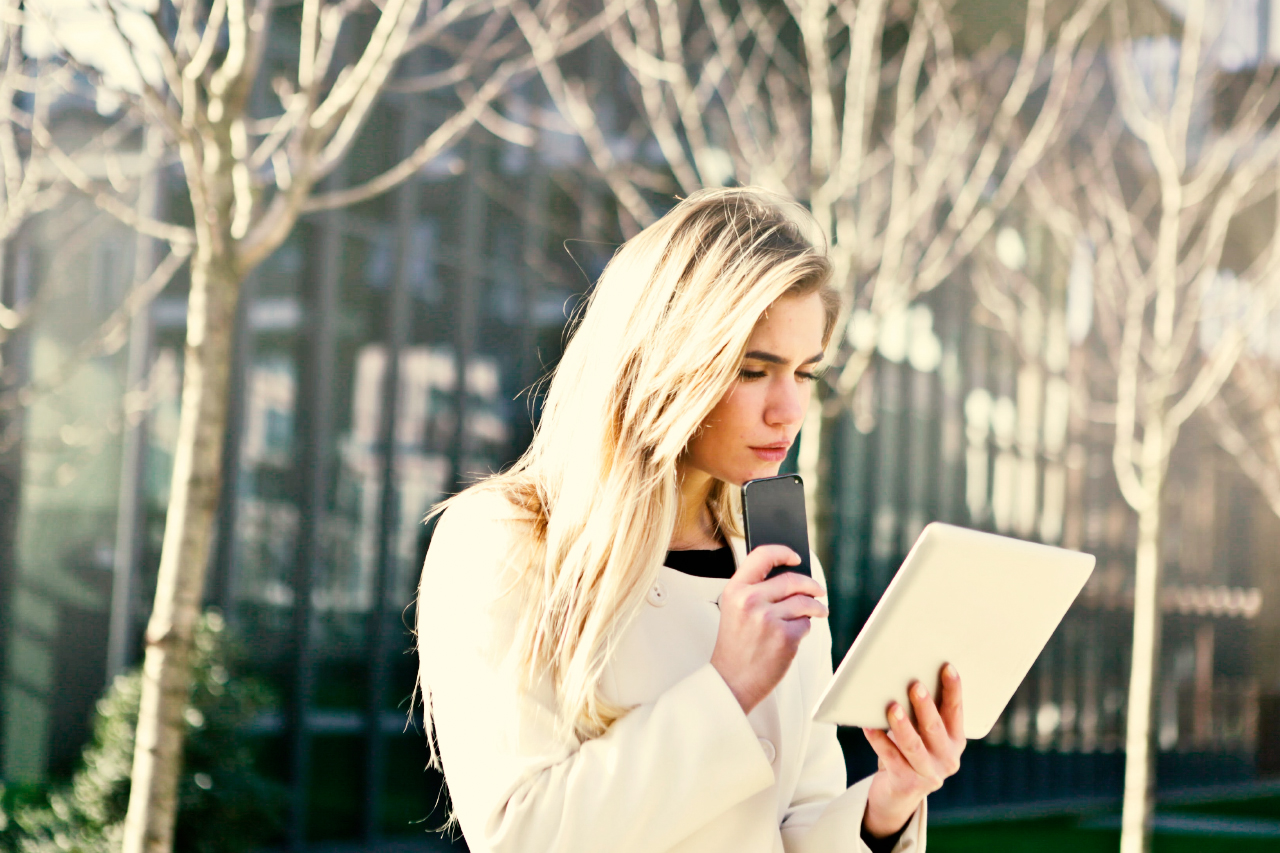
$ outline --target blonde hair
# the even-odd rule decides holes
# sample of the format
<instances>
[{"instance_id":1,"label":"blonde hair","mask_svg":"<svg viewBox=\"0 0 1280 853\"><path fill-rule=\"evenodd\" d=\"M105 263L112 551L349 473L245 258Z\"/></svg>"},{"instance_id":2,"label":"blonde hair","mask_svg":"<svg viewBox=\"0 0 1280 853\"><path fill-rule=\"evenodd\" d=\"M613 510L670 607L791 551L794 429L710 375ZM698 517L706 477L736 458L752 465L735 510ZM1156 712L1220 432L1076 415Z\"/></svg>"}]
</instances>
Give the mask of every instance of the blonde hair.
<instances>
[{"instance_id":1,"label":"blonde hair","mask_svg":"<svg viewBox=\"0 0 1280 853\"><path fill-rule=\"evenodd\" d=\"M596 284L551 381L539 426L529 448L512 467L466 489L496 491L530 516L522 554L516 555L519 622L513 640L527 685L547 674L554 683L562 731L583 740L598 736L627 711L602 696L600 680L614 643L638 610L660 567L674 531L679 505L677 461L696 430L736 380L748 340L762 314L782 295L821 294L826 314L823 343L828 344L839 308L839 296L830 283L831 268L814 222L800 205L757 188L733 188L696 191L618 250ZM741 536L739 490L717 481L707 502L718 531ZM433 507L432 516L445 510L460 494Z\"/></svg>"}]
</instances>

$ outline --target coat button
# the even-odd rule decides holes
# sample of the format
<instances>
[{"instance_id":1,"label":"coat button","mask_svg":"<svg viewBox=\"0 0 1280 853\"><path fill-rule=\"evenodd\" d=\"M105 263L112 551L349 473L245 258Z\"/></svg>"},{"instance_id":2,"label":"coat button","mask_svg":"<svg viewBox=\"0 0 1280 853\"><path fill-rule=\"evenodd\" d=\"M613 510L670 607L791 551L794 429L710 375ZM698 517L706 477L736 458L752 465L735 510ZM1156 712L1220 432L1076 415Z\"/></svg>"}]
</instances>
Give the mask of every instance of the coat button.
<instances>
[{"instance_id":1,"label":"coat button","mask_svg":"<svg viewBox=\"0 0 1280 853\"><path fill-rule=\"evenodd\" d=\"M775 762L776 756L776 750L771 741L765 738L758 738L759 742L767 760L771 765Z\"/></svg>"},{"instance_id":2,"label":"coat button","mask_svg":"<svg viewBox=\"0 0 1280 853\"><path fill-rule=\"evenodd\" d=\"M664 606L667 602L667 593L661 582L656 582L647 594L647 601L652 605L658 607Z\"/></svg>"}]
</instances>

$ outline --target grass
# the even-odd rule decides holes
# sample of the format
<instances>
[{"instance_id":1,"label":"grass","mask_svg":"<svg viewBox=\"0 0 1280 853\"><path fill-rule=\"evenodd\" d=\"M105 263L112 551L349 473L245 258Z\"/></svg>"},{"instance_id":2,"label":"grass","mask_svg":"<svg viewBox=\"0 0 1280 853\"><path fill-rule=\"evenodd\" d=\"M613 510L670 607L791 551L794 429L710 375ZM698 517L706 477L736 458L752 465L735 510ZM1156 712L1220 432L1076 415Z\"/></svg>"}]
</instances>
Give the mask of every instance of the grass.
<instances>
[{"instance_id":1,"label":"grass","mask_svg":"<svg viewBox=\"0 0 1280 853\"><path fill-rule=\"evenodd\" d=\"M930 853L1021 853L1113 853L1119 848L1119 829L1083 825L1085 820L1078 816L1059 816L1043 818L932 826L927 833ZM1205 833L1184 833L1157 830L1153 842L1153 853L1271 853L1280 849L1280 842L1274 837L1251 837ZM1206 815L1218 818L1237 818L1280 822L1280 794L1161 806L1159 814L1191 816ZM1106 819L1107 814L1087 816Z\"/></svg>"},{"instance_id":2,"label":"grass","mask_svg":"<svg viewBox=\"0 0 1280 853\"><path fill-rule=\"evenodd\" d=\"M1115 853L1119 846L1119 830L1089 829L1081 828L1073 817L983 825L938 827L928 831L928 849L934 853L1020 853L1105 853ZM1156 833L1152 853L1275 853L1277 846L1276 838L1248 838Z\"/></svg>"}]
</instances>

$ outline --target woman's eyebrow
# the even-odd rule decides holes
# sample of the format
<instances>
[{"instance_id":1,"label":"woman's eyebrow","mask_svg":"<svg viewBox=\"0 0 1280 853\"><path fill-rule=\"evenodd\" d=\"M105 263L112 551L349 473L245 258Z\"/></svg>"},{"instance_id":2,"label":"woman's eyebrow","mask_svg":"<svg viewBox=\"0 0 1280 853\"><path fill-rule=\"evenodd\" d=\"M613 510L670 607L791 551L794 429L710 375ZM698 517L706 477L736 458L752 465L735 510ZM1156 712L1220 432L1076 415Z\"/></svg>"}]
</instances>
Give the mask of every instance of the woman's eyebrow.
<instances>
[{"instance_id":1,"label":"woman's eyebrow","mask_svg":"<svg viewBox=\"0 0 1280 853\"><path fill-rule=\"evenodd\" d=\"M788 363L786 359L778 355L763 351L756 350L745 353L743 359L752 359L774 364L783 364ZM800 363L804 365L820 361L825 353L819 352Z\"/></svg>"}]
</instances>

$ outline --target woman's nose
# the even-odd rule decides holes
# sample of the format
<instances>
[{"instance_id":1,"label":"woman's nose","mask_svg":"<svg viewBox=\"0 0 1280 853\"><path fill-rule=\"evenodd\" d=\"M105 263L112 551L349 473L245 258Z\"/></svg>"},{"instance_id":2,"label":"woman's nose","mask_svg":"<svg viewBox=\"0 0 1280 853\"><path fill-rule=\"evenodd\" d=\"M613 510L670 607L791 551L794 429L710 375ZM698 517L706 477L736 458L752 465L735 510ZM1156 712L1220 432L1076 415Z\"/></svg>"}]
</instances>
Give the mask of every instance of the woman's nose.
<instances>
[{"instance_id":1,"label":"woman's nose","mask_svg":"<svg viewBox=\"0 0 1280 853\"><path fill-rule=\"evenodd\" d=\"M765 414L765 421L771 425L782 425L797 424L803 419L807 402L808 386L787 379L775 384L768 398Z\"/></svg>"}]
</instances>

